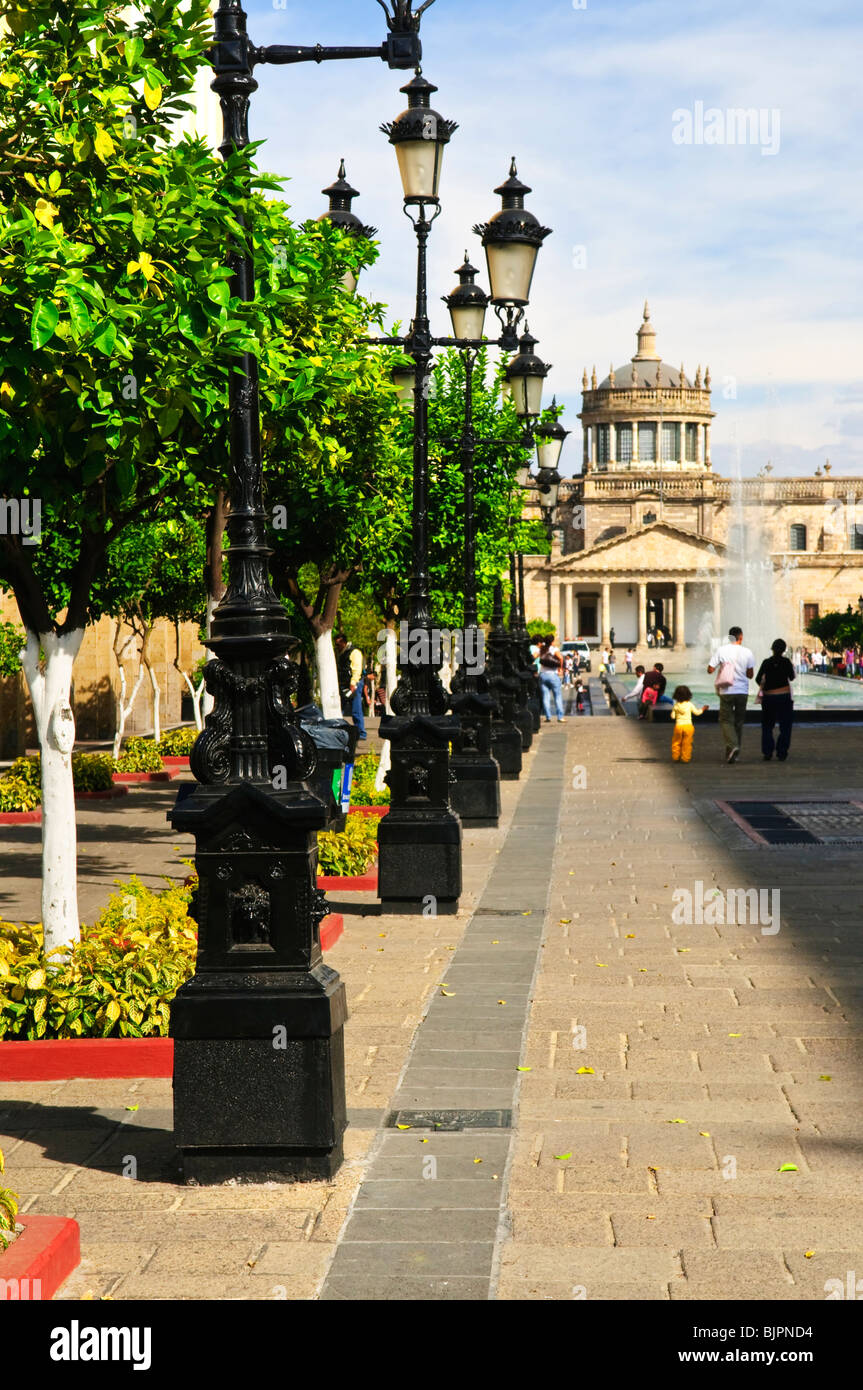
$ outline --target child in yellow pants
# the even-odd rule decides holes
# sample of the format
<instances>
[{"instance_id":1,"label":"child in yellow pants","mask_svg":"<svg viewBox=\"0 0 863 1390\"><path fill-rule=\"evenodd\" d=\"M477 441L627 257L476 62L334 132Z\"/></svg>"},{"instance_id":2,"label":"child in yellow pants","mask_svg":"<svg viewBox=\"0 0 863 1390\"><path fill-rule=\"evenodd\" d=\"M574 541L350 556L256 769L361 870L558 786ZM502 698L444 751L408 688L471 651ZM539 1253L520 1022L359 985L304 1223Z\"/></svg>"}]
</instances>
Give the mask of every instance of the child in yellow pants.
<instances>
[{"instance_id":1,"label":"child in yellow pants","mask_svg":"<svg viewBox=\"0 0 863 1390\"><path fill-rule=\"evenodd\" d=\"M672 760L687 763L691 761L694 735L693 717L697 717L708 709L706 703L700 711L692 704L692 693L688 686L681 685L676 688L673 695L672 719L674 723L674 730L672 738Z\"/></svg>"}]
</instances>

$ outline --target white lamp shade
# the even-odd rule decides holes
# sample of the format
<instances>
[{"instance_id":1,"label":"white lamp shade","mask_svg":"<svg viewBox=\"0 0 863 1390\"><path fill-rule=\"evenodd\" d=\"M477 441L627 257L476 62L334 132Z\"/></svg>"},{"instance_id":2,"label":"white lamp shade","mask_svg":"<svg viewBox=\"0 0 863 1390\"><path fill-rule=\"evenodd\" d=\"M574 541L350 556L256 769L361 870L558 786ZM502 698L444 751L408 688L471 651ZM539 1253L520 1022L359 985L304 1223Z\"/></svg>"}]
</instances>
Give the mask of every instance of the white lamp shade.
<instances>
[{"instance_id":1,"label":"white lamp shade","mask_svg":"<svg viewBox=\"0 0 863 1390\"><path fill-rule=\"evenodd\" d=\"M531 477L529 465L523 465L518 468L516 472L516 483L520 488L525 489L530 485Z\"/></svg>"},{"instance_id":2,"label":"white lamp shade","mask_svg":"<svg viewBox=\"0 0 863 1390\"><path fill-rule=\"evenodd\" d=\"M512 388L512 382L508 379L504 378L501 382L501 386L500 391L502 404L507 401L511 400L513 395Z\"/></svg>"},{"instance_id":3,"label":"white lamp shade","mask_svg":"<svg viewBox=\"0 0 863 1390\"><path fill-rule=\"evenodd\" d=\"M415 373L413 368L396 368L393 372L393 381L397 391L399 403L404 406L413 406L415 389Z\"/></svg>"},{"instance_id":4,"label":"white lamp shade","mask_svg":"<svg viewBox=\"0 0 863 1390\"><path fill-rule=\"evenodd\" d=\"M358 285L358 278L352 270L347 270L342 279L342 286L349 295L355 295Z\"/></svg>"},{"instance_id":5,"label":"white lamp shade","mask_svg":"<svg viewBox=\"0 0 863 1390\"><path fill-rule=\"evenodd\" d=\"M539 415L541 410L543 383L543 378L536 375L516 376L511 377L512 397L516 411L521 418Z\"/></svg>"},{"instance_id":6,"label":"white lamp shade","mask_svg":"<svg viewBox=\"0 0 863 1390\"><path fill-rule=\"evenodd\" d=\"M529 300L530 290L539 248L525 243L493 242L486 245L486 252L492 300L525 305Z\"/></svg>"},{"instance_id":7,"label":"white lamp shade","mask_svg":"<svg viewBox=\"0 0 863 1390\"><path fill-rule=\"evenodd\" d=\"M405 199L423 199L431 201L438 197L443 153L443 145L432 139L400 141L396 146L396 150Z\"/></svg>"},{"instance_id":8,"label":"white lamp shade","mask_svg":"<svg viewBox=\"0 0 863 1390\"><path fill-rule=\"evenodd\" d=\"M486 309L481 305L469 305L460 307L451 307L450 312L454 334L456 338L479 340L483 335Z\"/></svg>"},{"instance_id":9,"label":"white lamp shade","mask_svg":"<svg viewBox=\"0 0 863 1390\"><path fill-rule=\"evenodd\" d=\"M551 438L543 439L539 437L537 441L537 452L538 464L541 469L555 470L557 466L563 446L563 440L558 438Z\"/></svg>"},{"instance_id":10,"label":"white lamp shade","mask_svg":"<svg viewBox=\"0 0 863 1390\"><path fill-rule=\"evenodd\" d=\"M557 507L561 482L559 479L558 481L550 483L548 491L545 497L546 504L553 509Z\"/></svg>"}]
</instances>

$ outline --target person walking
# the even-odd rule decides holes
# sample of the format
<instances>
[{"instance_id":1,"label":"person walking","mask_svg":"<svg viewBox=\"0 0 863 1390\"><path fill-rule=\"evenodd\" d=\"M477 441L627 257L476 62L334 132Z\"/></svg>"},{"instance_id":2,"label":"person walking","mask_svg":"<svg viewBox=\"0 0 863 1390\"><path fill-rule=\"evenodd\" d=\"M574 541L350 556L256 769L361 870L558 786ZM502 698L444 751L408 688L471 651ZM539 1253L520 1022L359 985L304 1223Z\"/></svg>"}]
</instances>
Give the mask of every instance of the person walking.
<instances>
[{"instance_id":1,"label":"person walking","mask_svg":"<svg viewBox=\"0 0 863 1390\"><path fill-rule=\"evenodd\" d=\"M609 633L609 644L612 649L615 644L615 631L614 627L611 627Z\"/></svg>"},{"instance_id":2,"label":"person walking","mask_svg":"<svg viewBox=\"0 0 863 1390\"><path fill-rule=\"evenodd\" d=\"M656 662L652 670L644 675L643 680L639 711L639 718L652 722L656 703L665 692L667 682L663 673L665 668L662 663Z\"/></svg>"},{"instance_id":3,"label":"person walking","mask_svg":"<svg viewBox=\"0 0 863 1390\"><path fill-rule=\"evenodd\" d=\"M692 702L692 692L688 686L680 685L674 691L671 715L674 726L671 748L672 761L691 762L694 735L693 717L698 717L709 708L705 703L699 711Z\"/></svg>"},{"instance_id":4,"label":"person walking","mask_svg":"<svg viewBox=\"0 0 863 1390\"><path fill-rule=\"evenodd\" d=\"M564 722L564 709L562 696L561 677L562 660L560 652L554 644L552 635L542 639L539 658L541 695L544 715L547 724L551 722L551 709L553 700L558 722Z\"/></svg>"},{"instance_id":5,"label":"person walking","mask_svg":"<svg viewBox=\"0 0 863 1390\"><path fill-rule=\"evenodd\" d=\"M626 674L632 674L634 655L634 651L630 648L625 651L625 670Z\"/></svg>"},{"instance_id":6,"label":"person walking","mask_svg":"<svg viewBox=\"0 0 863 1390\"><path fill-rule=\"evenodd\" d=\"M606 662L608 674L612 675L616 675L616 659L613 647L609 649Z\"/></svg>"},{"instance_id":7,"label":"person walking","mask_svg":"<svg viewBox=\"0 0 863 1390\"><path fill-rule=\"evenodd\" d=\"M793 719L793 706L792 683L795 678L794 666L785 654L787 644L779 637L771 644L772 656L763 660L756 676L761 704L762 754L765 761L771 760L775 751L778 760L786 761L790 747ZM774 743L774 728L778 722L779 728L778 740Z\"/></svg>"},{"instance_id":8,"label":"person walking","mask_svg":"<svg viewBox=\"0 0 863 1390\"><path fill-rule=\"evenodd\" d=\"M719 699L719 722L725 745L725 761L732 764L739 757L749 691L749 681L754 673L754 656L750 649L744 646L742 629L737 625L729 629L729 641L718 648L707 668L708 674L716 673L715 685Z\"/></svg>"},{"instance_id":9,"label":"person walking","mask_svg":"<svg viewBox=\"0 0 863 1390\"><path fill-rule=\"evenodd\" d=\"M350 642L344 633L338 633L335 638L339 684L343 713L352 716L354 724L359 729L359 741L367 740L367 735L364 719L362 694L364 677L362 652Z\"/></svg>"}]
</instances>

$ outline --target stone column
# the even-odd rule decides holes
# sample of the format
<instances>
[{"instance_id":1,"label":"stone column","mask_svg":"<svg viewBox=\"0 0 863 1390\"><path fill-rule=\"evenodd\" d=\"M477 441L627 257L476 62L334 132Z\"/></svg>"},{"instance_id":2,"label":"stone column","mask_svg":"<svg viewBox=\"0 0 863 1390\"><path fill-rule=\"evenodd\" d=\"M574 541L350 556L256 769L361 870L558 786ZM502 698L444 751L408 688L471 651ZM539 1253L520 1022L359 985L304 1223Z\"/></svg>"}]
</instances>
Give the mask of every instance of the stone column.
<instances>
[{"instance_id":1,"label":"stone column","mask_svg":"<svg viewBox=\"0 0 863 1390\"><path fill-rule=\"evenodd\" d=\"M679 435L679 463L682 470L686 467L686 421L678 421Z\"/></svg>"},{"instance_id":2,"label":"stone column","mask_svg":"<svg viewBox=\"0 0 863 1390\"><path fill-rule=\"evenodd\" d=\"M589 462L589 426L584 423L583 430L583 469L587 473Z\"/></svg>"},{"instance_id":3,"label":"stone column","mask_svg":"<svg viewBox=\"0 0 863 1390\"><path fill-rule=\"evenodd\" d=\"M616 463L616 428L614 423L609 423L609 465Z\"/></svg>"},{"instance_id":4,"label":"stone column","mask_svg":"<svg viewBox=\"0 0 863 1390\"><path fill-rule=\"evenodd\" d=\"M553 624L557 624L559 616L560 602L560 581L552 578L549 582L548 597L548 621Z\"/></svg>"},{"instance_id":5,"label":"stone column","mask_svg":"<svg viewBox=\"0 0 863 1390\"><path fill-rule=\"evenodd\" d=\"M636 466L639 462L638 421L634 421L632 425L633 438L632 449L632 466Z\"/></svg>"},{"instance_id":6,"label":"stone column","mask_svg":"<svg viewBox=\"0 0 863 1390\"><path fill-rule=\"evenodd\" d=\"M595 424L591 429L591 457L592 469L596 472L598 465L598 430Z\"/></svg>"},{"instance_id":7,"label":"stone column","mask_svg":"<svg viewBox=\"0 0 863 1390\"><path fill-rule=\"evenodd\" d=\"M703 426L700 424L696 424L696 463L700 468L703 464Z\"/></svg>"},{"instance_id":8,"label":"stone column","mask_svg":"<svg viewBox=\"0 0 863 1390\"><path fill-rule=\"evenodd\" d=\"M685 638L685 586L683 581L676 581L674 608L674 642L673 649L677 651L684 650L686 645Z\"/></svg>"},{"instance_id":9,"label":"stone column","mask_svg":"<svg viewBox=\"0 0 863 1390\"><path fill-rule=\"evenodd\" d=\"M565 621L563 631L561 635L564 639L571 640L577 635L575 608L575 590L573 584L566 584L565 589Z\"/></svg>"},{"instance_id":10,"label":"stone column","mask_svg":"<svg viewBox=\"0 0 863 1390\"><path fill-rule=\"evenodd\" d=\"M643 581L639 581L638 586L638 646L642 648L647 646L647 584Z\"/></svg>"},{"instance_id":11,"label":"stone column","mask_svg":"<svg viewBox=\"0 0 863 1390\"><path fill-rule=\"evenodd\" d=\"M601 637L603 642L607 644L610 642L610 629L611 625L610 610L610 582L603 582L601 586L601 610L602 614L601 627Z\"/></svg>"},{"instance_id":12,"label":"stone column","mask_svg":"<svg viewBox=\"0 0 863 1390\"><path fill-rule=\"evenodd\" d=\"M707 468L711 468L710 434L710 425L709 423L704 426L705 436L705 441L704 445L705 451L705 457L704 461Z\"/></svg>"}]
</instances>

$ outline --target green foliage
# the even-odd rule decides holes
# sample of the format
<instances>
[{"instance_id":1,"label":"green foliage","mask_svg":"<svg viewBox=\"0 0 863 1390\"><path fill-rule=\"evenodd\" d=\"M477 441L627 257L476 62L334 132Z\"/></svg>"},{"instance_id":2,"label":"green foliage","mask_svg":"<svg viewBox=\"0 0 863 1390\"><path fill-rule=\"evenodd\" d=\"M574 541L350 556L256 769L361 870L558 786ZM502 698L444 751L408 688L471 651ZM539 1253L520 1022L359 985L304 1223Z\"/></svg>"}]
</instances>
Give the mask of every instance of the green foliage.
<instances>
[{"instance_id":1,"label":"green foliage","mask_svg":"<svg viewBox=\"0 0 863 1390\"><path fill-rule=\"evenodd\" d=\"M18 1194L0 1184L0 1251L6 1249L9 1243L4 1233L14 1231L15 1221L18 1211ZM2 1150L0 1150L0 1176L5 1172L5 1163Z\"/></svg>"},{"instance_id":2,"label":"green foliage","mask_svg":"<svg viewBox=\"0 0 863 1390\"><path fill-rule=\"evenodd\" d=\"M829 652L842 653L846 648L863 647L863 613L853 610L849 604L844 613L837 611L827 612L812 620L806 627L806 632L821 642Z\"/></svg>"},{"instance_id":3,"label":"green foliage","mask_svg":"<svg viewBox=\"0 0 863 1390\"><path fill-rule=\"evenodd\" d=\"M72 761L73 783L76 791L106 791L111 789L113 785L114 760L109 754L72 753Z\"/></svg>"},{"instance_id":4,"label":"green foliage","mask_svg":"<svg viewBox=\"0 0 863 1390\"><path fill-rule=\"evenodd\" d=\"M41 759L39 754L17 758L0 778L0 811L7 812L32 810L41 805ZM112 786L113 760L109 755L79 752L72 755L73 784L76 792L109 790Z\"/></svg>"},{"instance_id":5,"label":"green foliage","mask_svg":"<svg viewBox=\"0 0 863 1390\"><path fill-rule=\"evenodd\" d=\"M12 778L8 772L0 780L0 813L17 813L34 810L41 805L41 790L39 786L33 786L29 783L18 778Z\"/></svg>"},{"instance_id":6,"label":"green foliage","mask_svg":"<svg viewBox=\"0 0 863 1390\"><path fill-rule=\"evenodd\" d=\"M488 350L478 354L472 377L473 413L476 448L474 457L477 591L480 622L490 621L495 583L507 569L510 550L519 549L529 553L546 553L549 547L543 526L521 520L525 500L515 481L516 469L531 461L532 453L522 444L522 428L511 401L500 401L501 371L491 369ZM434 620L448 627L458 627L463 620L463 587L464 481L459 445L464 425L466 369L463 353L451 348L437 356L429 405L430 459L430 572Z\"/></svg>"},{"instance_id":7,"label":"green foliage","mask_svg":"<svg viewBox=\"0 0 863 1390\"><path fill-rule=\"evenodd\" d=\"M351 805L390 805L390 789L386 786L381 792L375 788L375 781L379 764L379 756L374 752L358 757L355 764L351 792Z\"/></svg>"},{"instance_id":8,"label":"green foliage","mask_svg":"<svg viewBox=\"0 0 863 1390\"><path fill-rule=\"evenodd\" d=\"M184 726L165 732L162 736L157 748L162 756L188 756L198 736L198 730L193 726Z\"/></svg>"},{"instance_id":9,"label":"green foliage","mask_svg":"<svg viewBox=\"0 0 863 1390\"><path fill-rule=\"evenodd\" d=\"M530 636L538 639L547 636L551 636L555 635L556 631L555 625L547 620L543 619L533 619L527 625L527 629Z\"/></svg>"},{"instance_id":10,"label":"green foliage","mask_svg":"<svg viewBox=\"0 0 863 1390\"><path fill-rule=\"evenodd\" d=\"M73 946L66 961L53 962L42 954L42 926L0 923L0 1038L150 1037L167 1035L170 1002L179 987L194 971L197 931L188 914L193 886L171 884L162 892L152 892L134 875L125 883L120 883L95 925L82 927L82 940Z\"/></svg>"},{"instance_id":11,"label":"green foliage","mask_svg":"<svg viewBox=\"0 0 863 1390\"><path fill-rule=\"evenodd\" d=\"M341 832L323 832L318 835L319 871L322 875L351 877L364 874L377 858L377 841L378 821L376 817L348 816L345 830Z\"/></svg>"},{"instance_id":12,"label":"green foliage","mask_svg":"<svg viewBox=\"0 0 863 1390\"><path fill-rule=\"evenodd\" d=\"M11 622L2 622L0 626L0 677L15 675L22 669L19 654L25 645L26 635L24 631Z\"/></svg>"},{"instance_id":13,"label":"green foliage","mask_svg":"<svg viewBox=\"0 0 863 1390\"><path fill-rule=\"evenodd\" d=\"M142 772L163 772L162 756L159 744L152 738L137 737L128 739L115 765L116 771L121 773Z\"/></svg>"},{"instance_id":14,"label":"green foliage","mask_svg":"<svg viewBox=\"0 0 863 1390\"><path fill-rule=\"evenodd\" d=\"M254 170L255 146L222 161L203 141L177 137L176 118L190 108L193 84L213 32L208 0L148 0L134 19L120 0L33 0L26 12L4 5L13 32L0 35L0 365L0 494L42 498L42 543L26 551L14 538L0 538L0 582L14 587L28 628L68 630L100 615L115 603L108 550L122 561L120 536L143 517L180 523L201 515L227 472L228 374L239 353L250 352L259 360L265 455L281 463L299 444L325 473L338 469L345 446L330 432L329 398L348 403L364 391L368 412L387 413L377 353L361 344L370 310L342 289L346 268L357 270L374 255L368 243L357 243L328 223L298 229L272 194L280 182ZM247 304L232 296L225 249L229 240L254 251L254 298ZM183 545L178 543L170 589L185 588Z\"/></svg>"}]
</instances>

